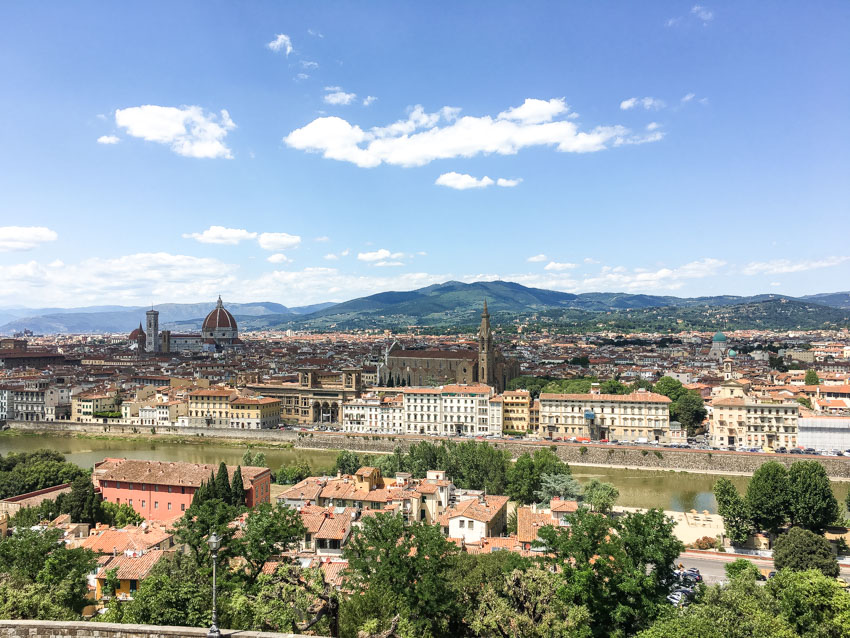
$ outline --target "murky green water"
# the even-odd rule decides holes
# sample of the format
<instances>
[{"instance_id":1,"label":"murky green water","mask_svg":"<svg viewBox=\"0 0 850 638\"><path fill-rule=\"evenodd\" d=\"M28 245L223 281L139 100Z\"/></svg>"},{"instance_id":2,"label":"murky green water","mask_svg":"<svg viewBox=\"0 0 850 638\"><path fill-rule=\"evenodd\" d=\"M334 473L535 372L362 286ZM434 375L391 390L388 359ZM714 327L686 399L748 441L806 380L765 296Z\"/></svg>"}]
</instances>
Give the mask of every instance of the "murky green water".
<instances>
[{"instance_id":1,"label":"murky green water","mask_svg":"<svg viewBox=\"0 0 850 638\"><path fill-rule=\"evenodd\" d=\"M66 455L69 461L88 467L108 456L166 461L178 461L202 463L239 463L247 446L225 445L209 442L199 445L165 441L150 442L121 439L104 440L44 435L36 436L19 436L4 434L0 436L0 454L49 448ZM668 510L687 511L692 509L716 512L716 504L711 488L718 475L650 470L633 470L594 466L573 466L573 474L582 484L593 478L614 484L620 491L619 505L635 507L657 507ZM336 453L331 451L262 448L254 447L255 451L264 451L269 467L276 469L283 465L305 460L316 470L332 467ZM832 483L838 500L843 503L850 488L849 482ZM749 477L727 476L741 491L746 489Z\"/></svg>"}]
</instances>

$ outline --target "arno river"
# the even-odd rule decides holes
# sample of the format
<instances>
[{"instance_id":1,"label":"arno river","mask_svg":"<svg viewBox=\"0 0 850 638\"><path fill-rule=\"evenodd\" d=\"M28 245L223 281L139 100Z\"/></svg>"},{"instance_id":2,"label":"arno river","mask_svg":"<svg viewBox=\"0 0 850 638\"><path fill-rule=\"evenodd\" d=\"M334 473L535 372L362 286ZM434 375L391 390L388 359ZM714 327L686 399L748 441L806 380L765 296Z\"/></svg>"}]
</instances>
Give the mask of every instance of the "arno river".
<instances>
[{"instance_id":1,"label":"arno river","mask_svg":"<svg viewBox=\"0 0 850 638\"><path fill-rule=\"evenodd\" d=\"M84 467L88 467L108 456L166 461L179 461L216 464L223 460L229 464L239 464L247 446L225 445L207 442L201 445L162 441L151 442L136 440L112 439L105 440L44 435L34 436L13 436L0 434L0 454L48 448L66 455L68 460ZM619 505L637 507L658 507L668 510L687 511L691 509L716 511L716 504L711 490L717 475L649 470L634 470L596 466L572 466L573 474L582 484L593 478L614 484L620 491ZM261 451L265 454L268 466L275 470L282 465L305 460L316 470L332 467L336 455L334 451L266 448L255 447L253 451ZM833 482L833 489L842 504L850 487L850 482ZM741 490L745 490L749 477L731 476L730 480Z\"/></svg>"}]
</instances>

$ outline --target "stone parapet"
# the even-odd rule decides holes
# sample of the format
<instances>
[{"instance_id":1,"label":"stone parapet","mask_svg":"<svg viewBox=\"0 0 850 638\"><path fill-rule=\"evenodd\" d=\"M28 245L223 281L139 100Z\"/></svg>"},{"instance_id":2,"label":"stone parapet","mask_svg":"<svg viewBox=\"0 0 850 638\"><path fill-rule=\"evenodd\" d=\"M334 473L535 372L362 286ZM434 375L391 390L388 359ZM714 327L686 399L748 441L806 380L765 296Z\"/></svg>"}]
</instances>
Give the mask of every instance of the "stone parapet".
<instances>
[{"instance_id":1,"label":"stone parapet","mask_svg":"<svg viewBox=\"0 0 850 638\"><path fill-rule=\"evenodd\" d=\"M6 620L0 620L0 638L58 638L62 637L91 638L171 638L190 637L205 638L209 630L204 628L103 623L79 621ZM242 631L222 629L221 633L224 637L255 638L308 638L301 634Z\"/></svg>"}]
</instances>

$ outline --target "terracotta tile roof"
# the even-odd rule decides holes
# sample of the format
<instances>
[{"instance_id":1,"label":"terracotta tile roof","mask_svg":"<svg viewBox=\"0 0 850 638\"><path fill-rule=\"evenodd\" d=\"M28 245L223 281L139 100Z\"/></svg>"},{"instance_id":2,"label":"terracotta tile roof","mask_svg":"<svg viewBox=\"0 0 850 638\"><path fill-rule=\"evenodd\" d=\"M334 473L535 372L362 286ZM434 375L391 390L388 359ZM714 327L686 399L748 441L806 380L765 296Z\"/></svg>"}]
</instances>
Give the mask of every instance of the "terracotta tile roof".
<instances>
[{"instance_id":1,"label":"terracotta tile roof","mask_svg":"<svg viewBox=\"0 0 850 638\"><path fill-rule=\"evenodd\" d=\"M324 487L319 478L313 477L309 477L286 490L277 497L290 500L313 501L317 501Z\"/></svg>"},{"instance_id":2,"label":"terracotta tile roof","mask_svg":"<svg viewBox=\"0 0 850 638\"><path fill-rule=\"evenodd\" d=\"M325 512L321 528L314 536L320 539L343 540L348 534L350 530L353 517L356 513L355 508L344 508L342 512L336 513L331 510Z\"/></svg>"},{"instance_id":3,"label":"terracotta tile roof","mask_svg":"<svg viewBox=\"0 0 850 638\"><path fill-rule=\"evenodd\" d=\"M81 543L81 547L91 550L99 554L110 554L115 551L121 553L127 550L147 550L169 540L173 535L160 529L144 529L140 527L128 526L121 529L110 528L105 530L93 533Z\"/></svg>"},{"instance_id":4,"label":"terracotta tile roof","mask_svg":"<svg viewBox=\"0 0 850 638\"><path fill-rule=\"evenodd\" d=\"M544 393L540 394L540 400L562 400L595 401L633 402L656 403L672 403L670 398L660 394L648 392L636 392L624 395L608 394L574 394Z\"/></svg>"},{"instance_id":5,"label":"terracotta tile roof","mask_svg":"<svg viewBox=\"0 0 850 638\"><path fill-rule=\"evenodd\" d=\"M200 389L189 393L189 397L201 397L205 396L214 397L230 397L237 393L231 390L217 389Z\"/></svg>"},{"instance_id":6,"label":"terracotta tile roof","mask_svg":"<svg viewBox=\"0 0 850 638\"><path fill-rule=\"evenodd\" d=\"M578 501L572 501L562 500L559 498L554 498L550 503L550 510L553 512L562 512L569 513L576 512L578 508Z\"/></svg>"},{"instance_id":7,"label":"terracotta tile roof","mask_svg":"<svg viewBox=\"0 0 850 638\"><path fill-rule=\"evenodd\" d=\"M211 473L217 473L219 465L176 462L165 462L130 459L107 459L95 466L93 477L96 483L102 480L164 485L199 487L202 482L209 480ZM252 488L252 482L265 473L271 473L268 468L245 466L241 468L245 490ZM231 480L237 466L227 466L228 474Z\"/></svg>"},{"instance_id":8,"label":"terracotta tile roof","mask_svg":"<svg viewBox=\"0 0 850 638\"><path fill-rule=\"evenodd\" d=\"M389 357L412 358L450 359L477 359L478 353L474 351L454 351L432 350L395 350L390 353Z\"/></svg>"},{"instance_id":9,"label":"terracotta tile roof","mask_svg":"<svg viewBox=\"0 0 850 638\"><path fill-rule=\"evenodd\" d=\"M505 508L509 499L507 496L487 495L484 503L481 503L478 498L474 498L463 500L453 507L449 508L439 517L439 521L442 526L448 526L451 519L457 517L461 516L482 522L489 523L501 510Z\"/></svg>"},{"instance_id":10,"label":"terracotta tile roof","mask_svg":"<svg viewBox=\"0 0 850 638\"><path fill-rule=\"evenodd\" d=\"M97 579L102 579L106 578L106 572L113 569L117 569L116 577L120 580L143 580L157 563L165 557L165 552L161 550L149 550L138 556L131 556L121 553L114 557L109 556L103 564L97 574Z\"/></svg>"},{"instance_id":11,"label":"terracotta tile roof","mask_svg":"<svg viewBox=\"0 0 850 638\"><path fill-rule=\"evenodd\" d=\"M557 524L549 513L535 512L529 507L517 507L517 539L522 543L530 543L537 539L539 529L544 526Z\"/></svg>"},{"instance_id":12,"label":"terracotta tile roof","mask_svg":"<svg viewBox=\"0 0 850 638\"><path fill-rule=\"evenodd\" d=\"M377 471L377 468L368 466L363 466L356 471L355 476L359 476L368 477Z\"/></svg>"}]
</instances>

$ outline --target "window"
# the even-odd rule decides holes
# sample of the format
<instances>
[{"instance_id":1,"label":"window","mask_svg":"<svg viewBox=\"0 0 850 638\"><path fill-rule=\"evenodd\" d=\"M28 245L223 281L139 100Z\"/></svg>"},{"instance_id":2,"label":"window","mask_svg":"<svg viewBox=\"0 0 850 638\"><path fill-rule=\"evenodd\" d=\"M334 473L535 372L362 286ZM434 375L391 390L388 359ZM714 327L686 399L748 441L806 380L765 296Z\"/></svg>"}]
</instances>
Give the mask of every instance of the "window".
<instances>
[{"instance_id":1,"label":"window","mask_svg":"<svg viewBox=\"0 0 850 638\"><path fill-rule=\"evenodd\" d=\"M154 509L158 509L158 501L155 501L154 504Z\"/></svg>"},{"instance_id":2,"label":"window","mask_svg":"<svg viewBox=\"0 0 850 638\"><path fill-rule=\"evenodd\" d=\"M143 499L141 502L142 509L146 507L146 500Z\"/></svg>"},{"instance_id":3,"label":"window","mask_svg":"<svg viewBox=\"0 0 850 638\"><path fill-rule=\"evenodd\" d=\"M130 592L131 594L136 592L137 590L137 580L130 580Z\"/></svg>"},{"instance_id":4,"label":"window","mask_svg":"<svg viewBox=\"0 0 850 638\"><path fill-rule=\"evenodd\" d=\"M463 529L465 526L465 520L461 519L459 522L459 528Z\"/></svg>"},{"instance_id":5,"label":"window","mask_svg":"<svg viewBox=\"0 0 850 638\"><path fill-rule=\"evenodd\" d=\"M170 502L168 502L167 507L168 510L170 511L172 508L172 503Z\"/></svg>"},{"instance_id":6,"label":"window","mask_svg":"<svg viewBox=\"0 0 850 638\"><path fill-rule=\"evenodd\" d=\"M132 507L133 505L133 501L134 500L130 499L128 501L129 506Z\"/></svg>"},{"instance_id":7,"label":"window","mask_svg":"<svg viewBox=\"0 0 850 638\"><path fill-rule=\"evenodd\" d=\"M181 511L184 512L185 512L185 504L181 504Z\"/></svg>"}]
</instances>

